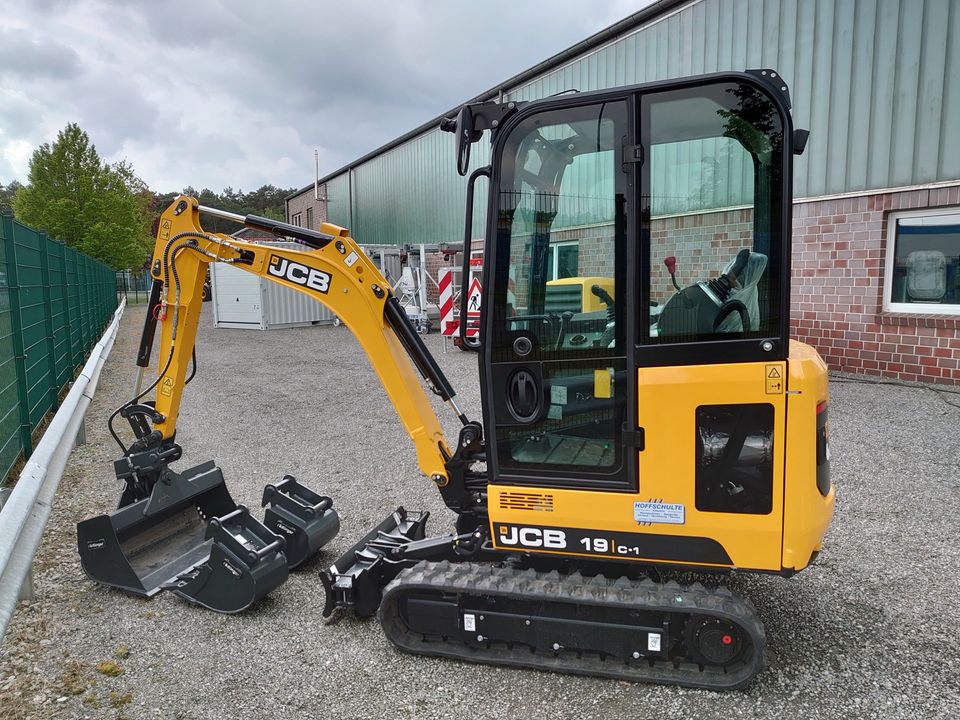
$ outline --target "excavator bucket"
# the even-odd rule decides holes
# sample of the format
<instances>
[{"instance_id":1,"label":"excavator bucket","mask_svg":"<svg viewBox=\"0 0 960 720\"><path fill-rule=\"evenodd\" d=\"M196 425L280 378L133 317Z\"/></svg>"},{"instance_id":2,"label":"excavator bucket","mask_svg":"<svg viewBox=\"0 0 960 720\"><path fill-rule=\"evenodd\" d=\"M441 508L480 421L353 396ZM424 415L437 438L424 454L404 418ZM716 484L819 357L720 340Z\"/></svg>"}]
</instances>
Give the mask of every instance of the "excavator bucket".
<instances>
[{"instance_id":1,"label":"excavator bucket","mask_svg":"<svg viewBox=\"0 0 960 720\"><path fill-rule=\"evenodd\" d=\"M162 586L192 603L223 613L235 613L244 610L285 581L288 576L287 560L283 552L285 541L252 517L246 507L238 506L236 510L222 517L211 518L205 536L208 555L202 561Z\"/></svg>"},{"instance_id":2,"label":"excavator bucket","mask_svg":"<svg viewBox=\"0 0 960 720\"><path fill-rule=\"evenodd\" d=\"M120 508L112 512L81 521L77 527L79 552L83 569L94 581L146 597L154 596L168 582L207 559L211 547L206 537L208 519L228 515L238 509L226 487L222 473L212 460L180 473L169 471L155 483L148 497L134 501L126 491Z\"/></svg>"},{"instance_id":3,"label":"excavator bucket","mask_svg":"<svg viewBox=\"0 0 960 720\"><path fill-rule=\"evenodd\" d=\"M285 553L289 570L296 568L337 535L340 528L339 516L332 506L331 498L319 495L301 484L292 476L286 475L277 485L269 484L264 488L262 506L266 508L264 522L267 528L286 540Z\"/></svg>"}]
</instances>

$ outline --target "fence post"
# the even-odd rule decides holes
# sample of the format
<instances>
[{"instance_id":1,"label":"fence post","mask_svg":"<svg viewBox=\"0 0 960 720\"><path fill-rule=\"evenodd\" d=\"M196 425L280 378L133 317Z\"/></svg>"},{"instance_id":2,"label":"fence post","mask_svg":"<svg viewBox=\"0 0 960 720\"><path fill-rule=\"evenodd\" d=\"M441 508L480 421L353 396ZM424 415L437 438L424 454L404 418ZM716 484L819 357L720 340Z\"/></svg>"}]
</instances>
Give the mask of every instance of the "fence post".
<instances>
[{"instance_id":1,"label":"fence post","mask_svg":"<svg viewBox=\"0 0 960 720\"><path fill-rule=\"evenodd\" d=\"M46 339L47 355L49 367L49 383L48 392L50 400L50 409L54 411L58 408L59 395L58 378L54 342L53 309L48 255L50 242L46 232L41 230L38 234L39 238L41 278L45 315L44 322Z\"/></svg>"},{"instance_id":2,"label":"fence post","mask_svg":"<svg viewBox=\"0 0 960 720\"><path fill-rule=\"evenodd\" d=\"M14 348L14 355L20 423L19 431L23 453L25 458L31 454L33 448L28 406L26 372L22 328L21 302L13 224L12 218L4 218L5 223L9 221L9 232L4 232L9 298L10 304L12 337Z\"/></svg>"},{"instance_id":3,"label":"fence post","mask_svg":"<svg viewBox=\"0 0 960 720\"><path fill-rule=\"evenodd\" d=\"M70 272L68 276L68 291L71 303L76 300L71 316L70 339L71 367L75 369L79 366L83 357L82 324L82 311L80 303L79 284L79 269L78 252L72 248L68 248L70 260ZM74 335L77 340L75 348Z\"/></svg>"}]
</instances>

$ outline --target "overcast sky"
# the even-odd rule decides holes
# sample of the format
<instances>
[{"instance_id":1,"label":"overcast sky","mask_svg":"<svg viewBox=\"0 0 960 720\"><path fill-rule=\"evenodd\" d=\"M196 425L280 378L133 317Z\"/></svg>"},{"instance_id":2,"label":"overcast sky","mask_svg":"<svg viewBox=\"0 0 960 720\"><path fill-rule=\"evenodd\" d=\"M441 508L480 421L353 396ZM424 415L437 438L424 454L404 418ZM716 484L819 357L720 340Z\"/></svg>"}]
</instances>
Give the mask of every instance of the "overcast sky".
<instances>
[{"instance_id":1,"label":"overcast sky","mask_svg":"<svg viewBox=\"0 0 960 720\"><path fill-rule=\"evenodd\" d=\"M87 131L103 158L110 161L127 159L150 188L160 192L178 190L186 186L251 190L265 183L299 187L313 181L313 148L320 150L321 173L329 172L645 6L651 0L612 0L600 4L578 0L484 0L475 3L450 0L259 0L152 0L0 0L0 183L27 179L28 161L36 145L49 141L70 121Z\"/></svg>"}]
</instances>

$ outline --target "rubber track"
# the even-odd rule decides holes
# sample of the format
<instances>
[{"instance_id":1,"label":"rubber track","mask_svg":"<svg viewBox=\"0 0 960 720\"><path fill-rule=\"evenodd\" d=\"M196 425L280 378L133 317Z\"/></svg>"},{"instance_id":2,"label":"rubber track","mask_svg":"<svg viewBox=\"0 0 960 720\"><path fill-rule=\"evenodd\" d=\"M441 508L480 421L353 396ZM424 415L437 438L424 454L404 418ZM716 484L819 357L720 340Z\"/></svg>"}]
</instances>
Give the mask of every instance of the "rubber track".
<instances>
[{"instance_id":1,"label":"rubber track","mask_svg":"<svg viewBox=\"0 0 960 720\"><path fill-rule=\"evenodd\" d=\"M385 589L379 615L385 634L398 647L411 653L452 658L484 664L532 668L575 674L599 676L634 682L646 682L718 690L738 689L748 684L764 667L765 633L750 602L731 593L727 588L708 589L698 583L683 587L673 581L660 585L651 580L609 579L602 576L585 577L577 573L562 575L556 571L545 573L498 566L491 563L444 563L423 562L402 572ZM525 601L569 602L581 606L590 604L660 612L706 615L734 621L748 635L753 647L749 656L726 668L663 660L630 662L571 651L534 651L527 645L508 646L505 642L487 643L485 648L468 645L458 638L426 639L423 635L409 631L399 615L398 602L407 591L423 591L464 596L499 596Z\"/></svg>"}]
</instances>

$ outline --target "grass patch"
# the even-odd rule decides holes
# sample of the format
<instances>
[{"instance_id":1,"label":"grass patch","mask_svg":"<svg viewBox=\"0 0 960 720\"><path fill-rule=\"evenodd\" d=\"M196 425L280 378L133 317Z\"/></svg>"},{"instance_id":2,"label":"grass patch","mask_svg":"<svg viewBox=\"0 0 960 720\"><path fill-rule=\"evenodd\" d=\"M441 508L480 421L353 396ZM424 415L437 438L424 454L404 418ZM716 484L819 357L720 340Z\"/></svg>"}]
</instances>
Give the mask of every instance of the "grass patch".
<instances>
[{"instance_id":1,"label":"grass patch","mask_svg":"<svg viewBox=\"0 0 960 720\"><path fill-rule=\"evenodd\" d=\"M116 677L123 674L124 670L119 664L112 660L104 660L96 664L97 672L110 677Z\"/></svg>"},{"instance_id":2,"label":"grass patch","mask_svg":"<svg viewBox=\"0 0 960 720\"><path fill-rule=\"evenodd\" d=\"M109 703L114 709L119 709L132 702L133 697L131 693L121 693L117 691L111 691L109 695Z\"/></svg>"},{"instance_id":3,"label":"grass patch","mask_svg":"<svg viewBox=\"0 0 960 720\"><path fill-rule=\"evenodd\" d=\"M61 683L65 693L71 695L80 695L86 692L95 684L95 680L89 676L88 668L82 661L72 660L67 663L64 671L61 677Z\"/></svg>"}]
</instances>

